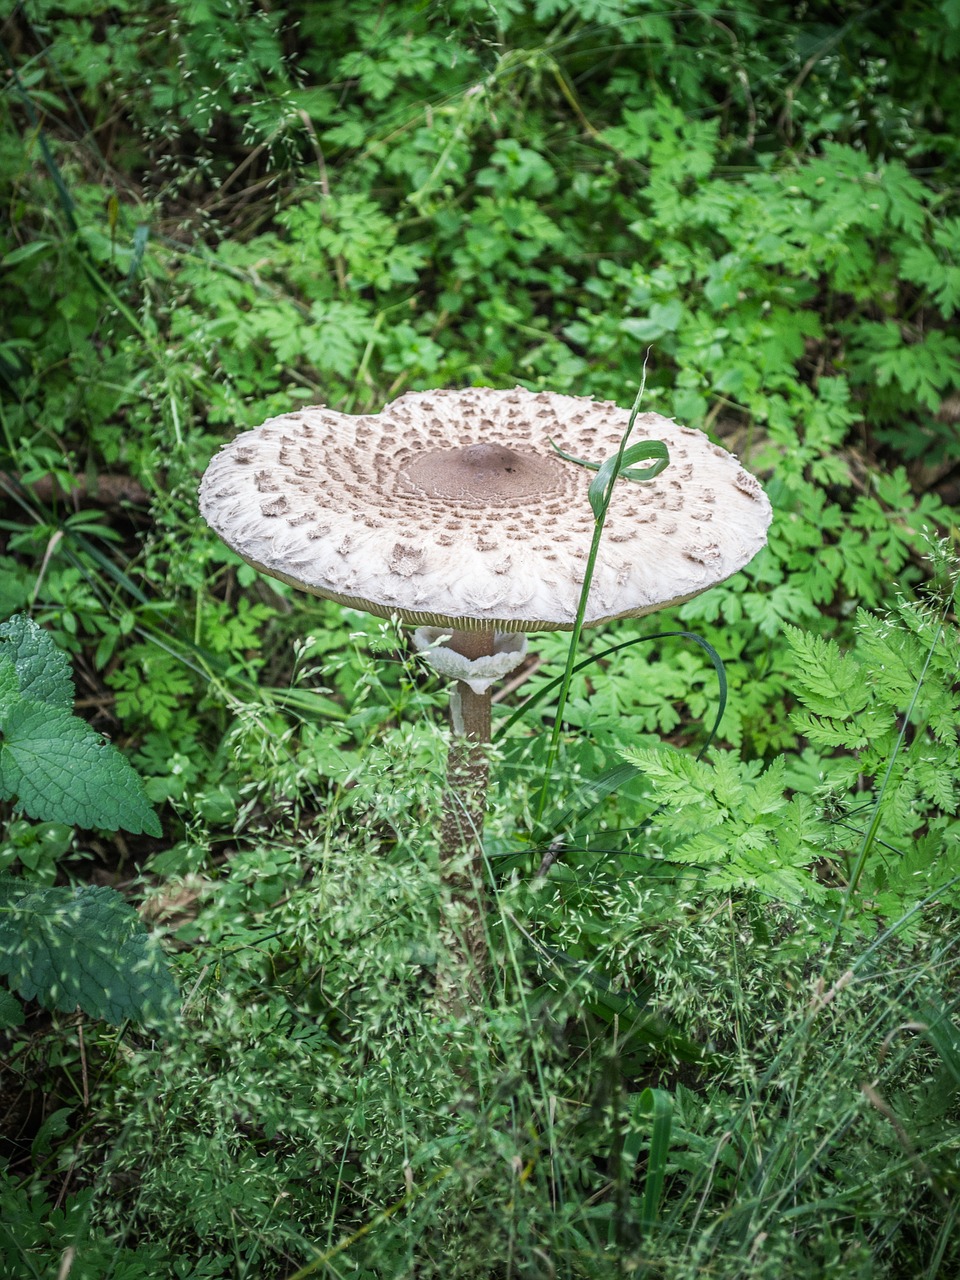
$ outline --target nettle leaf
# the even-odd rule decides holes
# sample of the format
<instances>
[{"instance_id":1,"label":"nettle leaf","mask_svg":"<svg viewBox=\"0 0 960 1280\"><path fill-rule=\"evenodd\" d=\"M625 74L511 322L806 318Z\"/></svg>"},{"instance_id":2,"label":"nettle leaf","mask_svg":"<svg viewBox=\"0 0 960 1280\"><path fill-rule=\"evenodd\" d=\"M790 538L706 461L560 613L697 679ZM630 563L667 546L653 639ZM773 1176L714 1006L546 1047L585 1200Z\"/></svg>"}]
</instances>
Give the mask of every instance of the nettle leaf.
<instances>
[{"instance_id":1,"label":"nettle leaf","mask_svg":"<svg viewBox=\"0 0 960 1280\"><path fill-rule=\"evenodd\" d=\"M118 1025L128 1018L140 1022L162 1022L170 1017L179 995L165 960L136 913L115 890L100 886L38 888L12 878L0 878L0 972L23 1000L36 999L47 1008L70 1011L79 1006L86 1014Z\"/></svg>"},{"instance_id":2,"label":"nettle leaf","mask_svg":"<svg viewBox=\"0 0 960 1280\"><path fill-rule=\"evenodd\" d=\"M19 685L16 671L13 661L8 657L0 655L0 717L4 714L5 709L19 699Z\"/></svg>"},{"instance_id":3,"label":"nettle leaf","mask_svg":"<svg viewBox=\"0 0 960 1280\"><path fill-rule=\"evenodd\" d=\"M21 696L56 707L72 709L74 697L74 689L69 660L45 631L26 615L19 614L0 625L1 652L4 659L12 663L16 675L17 687ZM0 695L5 687L0 676Z\"/></svg>"},{"instance_id":4,"label":"nettle leaf","mask_svg":"<svg viewBox=\"0 0 960 1280\"><path fill-rule=\"evenodd\" d=\"M23 1024L26 1015L22 1005L12 994L4 990L0 990L0 1031L6 1031Z\"/></svg>"},{"instance_id":5,"label":"nettle leaf","mask_svg":"<svg viewBox=\"0 0 960 1280\"><path fill-rule=\"evenodd\" d=\"M8 710L3 719L3 739L0 745L0 798L16 800L29 817L90 828L117 829L160 836L163 832L136 773L120 752L100 737L92 727L66 709L56 709L26 698Z\"/></svg>"}]
</instances>

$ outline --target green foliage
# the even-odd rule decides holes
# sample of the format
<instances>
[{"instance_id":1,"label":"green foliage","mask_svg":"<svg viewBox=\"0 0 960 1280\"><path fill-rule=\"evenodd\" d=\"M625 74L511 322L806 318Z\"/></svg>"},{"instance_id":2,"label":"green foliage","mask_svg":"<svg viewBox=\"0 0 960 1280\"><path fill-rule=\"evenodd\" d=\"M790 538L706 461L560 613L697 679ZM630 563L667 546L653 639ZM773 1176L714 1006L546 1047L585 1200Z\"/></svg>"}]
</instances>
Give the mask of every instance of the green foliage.
<instances>
[{"instance_id":1,"label":"green foliage","mask_svg":"<svg viewBox=\"0 0 960 1280\"><path fill-rule=\"evenodd\" d=\"M0 617L28 610L51 638L18 620L0 640L0 785L22 805L0 838L6 971L49 1006L136 1021L169 1005L171 982L130 908L90 878L138 879L176 947L188 994L183 1034L153 1043L55 1016L49 1024L3 992L0 1013L15 1094L41 1083L50 1100L16 1128L0 1193L0 1275L123 1276L569 1276L930 1276L960 1267L949 1201L956 1188L957 655L955 622L924 591L955 571L929 562L930 536L955 527L960 92L956 3L694 6L656 12L640 0L252 5L245 0L160 4L29 0L3 26L8 71L0 98L0 262ZM365 414L410 387L513 383L628 402L651 346L644 405L710 431L761 477L776 510L768 548L741 574L663 619L627 621L581 648L612 651L569 679L556 768L544 767L555 693L535 702L498 742L486 839L498 880L490 925L497 980L475 1025L439 1015L430 998L436 953L435 858L443 775L442 690L406 662L396 629L265 582L209 535L196 516L197 475L223 438L305 401ZM717 674L707 653L676 638L613 648L685 625L723 656L729 693L718 746L694 763L718 708ZM538 694L565 670L568 638L539 636L526 689ZM53 643L72 657L81 698L146 779L74 713L71 672ZM538 791L559 820L540 845L531 833ZM161 806L170 844L155 846L152 804Z\"/></svg>"},{"instance_id":2,"label":"green foliage","mask_svg":"<svg viewBox=\"0 0 960 1280\"><path fill-rule=\"evenodd\" d=\"M23 1000L39 999L46 1007L69 1012L78 1006L89 1015L118 1025L129 1018L139 1022L159 1022L169 1017L177 994L170 972L136 912L113 889L97 886L39 888L11 877L0 877L0 972Z\"/></svg>"},{"instance_id":3,"label":"green foliage","mask_svg":"<svg viewBox=\"0 0 960 1280\"><path fill-rule=\"evenodd\" d=\"M160 824L144 794L140 779L120 752L105 741L81 719L72 714L73 688L67 659L35 622L20 614L0 625L0 799L16 798L19 807L31 817L75 825L161 835Z\"/></svg>"},{"instance_id":4,"label":"green foliage","mask_svg":"<svg viewBox=\"0 0 960 1280\"><path fill-rule=\"evenodd\" d=\"M5 843L35 879L45 880L41 860L52 870L52 862L70 846L65 824L162 834L159 822L145 795L142 783L127 760L70 710L74 694L68 659L41 628L25 615L17 615L0 625L0 777L4 801L16 797L19 809L44 822L41 828L15 823ZM0 971L21 998L66 1011L79 1006L85 1013L117 1023L127 1020L156 1021L169 1016L176 993L172 977L135 911L114 890L93 885L72 889L0 875ZM7 994L0 1017L6 1028L23 1020L18 1002Z\"/></svg>"},{"instance_id":5,"label":"green foliage","mask_svg":"<svg viewBox=\"0 0 960 1280\"><path fill-rule=\"evenodd\" d=\"M957 905L960 880L957 759L960 710L953 675L960 660L960 635L929 607L902 602L884 618L858 613L855 649L845 654L837 643L794 628L785 628L795 664L791 688L799 706L791 720L807 745L805 767L817 771L819 782L811 795L789 791L808 784L782 754L767 766L719 751L707 765L669 747L625 749L622 753L651 783L660 855L696 869L695 878L717 890L752 890L764 897L796 904L823 901L828 892L823 879L825 868L833 867L825 883L841 883L854 867L853 858L833 852L847 844L850 836L836 835L833 827L868 830L863 815L873 804L882 805L882 818L858 901L860 911L896 920L932 895ZM911 737L909 750L898 756L906 714Z\"/></svg>"},{"instance_id":6,"label":"green foliage","mask_svg":"<svg viewBox=\"0 0 960 1280\"><path fill-rule=\"evenodd\" d=\"M625 750L624 757L651 780L654 798L669 811L662 849L667 858L702 869L700 877L709 888L722 891L754 890L762 897L797 905L822 899L825 892L812 876L811 867L819 858L826 842L824 828L809 797L787 798L784 793L785 759L781 755L765 770L756 762L742 762L725 753L717 755L712 764L699 763L669 748Z\"/></svg>"}]
</instances>

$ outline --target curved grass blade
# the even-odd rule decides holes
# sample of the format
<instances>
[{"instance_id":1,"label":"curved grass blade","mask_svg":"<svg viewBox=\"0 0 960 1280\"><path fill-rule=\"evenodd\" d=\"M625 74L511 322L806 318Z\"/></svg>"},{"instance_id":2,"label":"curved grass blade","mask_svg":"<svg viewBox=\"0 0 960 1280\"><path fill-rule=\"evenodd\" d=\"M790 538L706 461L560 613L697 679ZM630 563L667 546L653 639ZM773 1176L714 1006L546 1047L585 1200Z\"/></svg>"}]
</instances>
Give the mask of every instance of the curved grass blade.
<instances>
[{"instance_id":1,"label":"curved grass blade","mask_svg":"<svg viewBox=\"0 0 960 1280\"><path fill-rule=\"evenodd\" d=\"M563 459L597 472L597 476L589 487L588 496L595 518L600 518L606 501L607 491L614 479L620 477L634 481L643 482L652 480L669 466L669 453L665 444L659 440L639 442L626 448L621 454L614 455L600 464L577 458L560 449L552 439L548 437L549 444ZM650 467L639 469L632 465L637 462L651 458L655 460Z\"/></svg>"},{"instance_id":2,"label":"curved grass blade","mask_svg":"<svg viewBox=\"0 0 960 1280\"><path fill-rule=\"evenodd\" d=\"M656 1224L663 1195L673 1116L673 1099L671 1094L662 1089L647 1087L641 1094L635 1108L637 1118L650 1121L650 1137L641 1213L641 1229L645 1231Z\"/></svg>"}]
</instances>

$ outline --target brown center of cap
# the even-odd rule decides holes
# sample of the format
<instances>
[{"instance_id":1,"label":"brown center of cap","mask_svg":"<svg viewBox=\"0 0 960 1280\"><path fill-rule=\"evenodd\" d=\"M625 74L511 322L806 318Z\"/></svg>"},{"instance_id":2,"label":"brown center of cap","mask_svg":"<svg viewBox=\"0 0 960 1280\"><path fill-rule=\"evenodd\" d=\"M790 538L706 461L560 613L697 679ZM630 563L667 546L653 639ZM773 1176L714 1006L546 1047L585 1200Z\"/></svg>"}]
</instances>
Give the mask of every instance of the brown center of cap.
<instances>
[{"instance_id":1,"label":"brown center of cap","mask_svg":"<svg viewBox=\"0 0 960 1280\"><path fill-rule=\"evenodd\" d=\"M400 469L399 478L401 485L426 497L475 505L508 505L529 497L545 495L556 491L562 482L562 470L551 458L521 453L499 444L479 443L465 447L424 452L416 455Z\"/></svg>"}]
</instances>

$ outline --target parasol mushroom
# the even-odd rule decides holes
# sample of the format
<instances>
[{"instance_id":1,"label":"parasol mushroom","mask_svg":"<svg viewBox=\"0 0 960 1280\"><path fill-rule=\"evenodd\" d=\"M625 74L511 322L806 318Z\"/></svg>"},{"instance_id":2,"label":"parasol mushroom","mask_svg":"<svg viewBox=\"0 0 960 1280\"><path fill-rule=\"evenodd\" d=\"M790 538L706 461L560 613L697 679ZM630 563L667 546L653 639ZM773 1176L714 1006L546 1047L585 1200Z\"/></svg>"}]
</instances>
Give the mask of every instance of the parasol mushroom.
<instances>
[{"instance_id":1,"label":"parasol mushroom","mask_svg":"<svg viewBox=\"0 0 960 1280\"><path fill-rule=\"evenodd\" d=\"M600 461L617 452L631 415L613 403L543 392L474 388L404 394L376 415L350 416L317 407L279 416L229 442L211 461L200 487L200 512L221 538L251 565L287 583L350 607L415 625L417 645L439 670L458 680L452 700L454 735L448 768L449 798L441 835L441 867L454 903L461 902L464 954L482 971L484 867L480 840L490 731L490 683L523 659L525 642L517 633L574 628L595 521L587 496L592 474L573 459ZM584 613L584 626L647 613L686 601L741 569L764 545L772 509L757 480L702 433L649 412L636 417L631 441L661 440L669 450L670 466L654 482L615 484Z\"/></svg>"}]
</instances>

